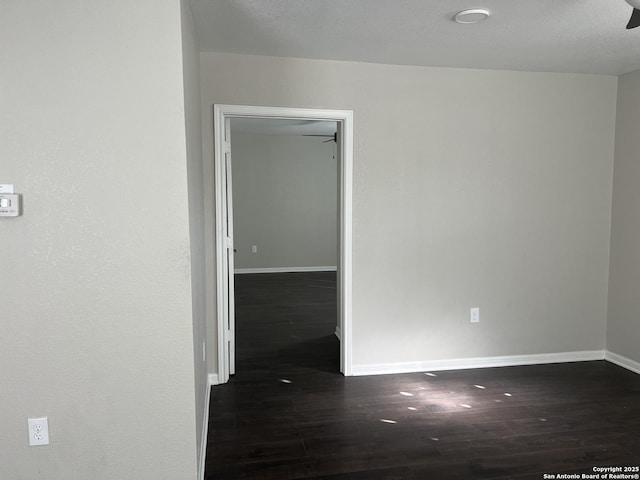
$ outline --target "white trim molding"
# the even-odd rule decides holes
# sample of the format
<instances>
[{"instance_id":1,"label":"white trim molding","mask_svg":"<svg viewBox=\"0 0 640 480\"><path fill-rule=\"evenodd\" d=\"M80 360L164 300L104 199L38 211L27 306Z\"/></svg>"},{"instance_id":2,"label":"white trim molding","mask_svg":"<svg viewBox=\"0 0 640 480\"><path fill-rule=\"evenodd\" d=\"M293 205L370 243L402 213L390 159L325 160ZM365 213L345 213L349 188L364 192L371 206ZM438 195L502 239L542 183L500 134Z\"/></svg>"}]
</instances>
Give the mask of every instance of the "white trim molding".
<instances>
[{"instance_id":1,"label":"white trim molding","mask_svg":"<svg viewBox=\"0 0 640 480\"><path fill-rule=\"evenodd\" d=\"M467 369L513 366L571 362L601 360L605 360L605 350L596 350L594 351L584 351L543 354L485 357L425 361L384 364L353 365L352 373L356 376L366 375L392 374Z\"/></svg>"},{"instance_id":2,"label":"white trim molding","mask_svg":"<svg viewBox=\"0 0 640 480\"><path fill-rule=\"evenodd\" d=\"M204 405L203 426L202 430L201 447L198 478L200 480L204 480L206 460L206 455L208 434L208 430L210 409L211 387L220 384L219 376L216 372L212 374L208 374L207 379L206 395Z\"/></svg>"},{"instance_id":3,"label":"white trim molding","mask_svg":"<svg viewBox=\"0 0 640 480\"><path fill-rule=\"evenodd\" d=\"M606 350L605 360L627 369L635 373L640 374L640 363L628 358L618 354Z\"/></svg>"},{"instance_id":4,"label":"white trim molding","mask_svg":"<svg viewBox=\"0 0 640 480\"><path fill-rule=\"evenodd\" d=\"M293 273L316 272L333 272L337 271L337 266L317 266L297 267L293 266L291 267L276 267L254 268L238 268L234 269L234 274L250 274L273 273Z\"/></svg>"},{"instance_id":5,"label":"white trim molding","mask_svg":"<svg viewBox=\"0 0 640 480\"><path fill-rule=\"evenodd\" d=\"M341 340L341 330L339 325L337 325L334 333L338 340Z\"/></svg>"},{"instance_id":6,"label":"white trim molding","mask_svg":"<svg viewBox=\"0 0 640 480\"><path fill-rule=\"evenodd\" d=\"M199 480L205 480L204 474L205 476L206 457L208 433L209 415L211 391L212 382L211 381L214 376L217 377L217 374L213 375L209 374L207 379L206 394L204 404L204 410L200 451L200 459L198 467L199 468L198 477Z\"/></svg>"},{"instance_id":7,"label":"white trim molding","mask_svg":"<svg viewBox=\"0 0 640 480\"><path fill-rule=\"evenodd\" d=\"M341 327L340 358L341 371L346 376L352 375L352 253L353 233L352 229L353 191L353 129L354 115L352 110L336 110L216 104L213 105L214 147L213 165L215 182L214 209L216 263L213 267L216 274L216 294L217 304L216 319L217 329L218 379L221 384L228 381L231 349L229 345L229 319L225 307L225 249L229 247L225 242L225 225L226 219L224 193L226 176L224 164L225 154L225 124L227 119L240 117L245 118L295 119L304 120L327 120L337 122L339 138L338 143L340 163L340 172L339 216L340 228L338 269L340 291L339 296L339 323Z\"/></svg>"},{"instance_id":8,"label":"white trim molding","mask_svg":"<svg viewBox=\"0 0 640 480\"><path fill-rule=\"evenodd\" d=\"M210 373L208 376L208 381L210 386L213 386L218 385L221 383L219 379L219 375L216 373Z\"/></svg>"}]
</instances>

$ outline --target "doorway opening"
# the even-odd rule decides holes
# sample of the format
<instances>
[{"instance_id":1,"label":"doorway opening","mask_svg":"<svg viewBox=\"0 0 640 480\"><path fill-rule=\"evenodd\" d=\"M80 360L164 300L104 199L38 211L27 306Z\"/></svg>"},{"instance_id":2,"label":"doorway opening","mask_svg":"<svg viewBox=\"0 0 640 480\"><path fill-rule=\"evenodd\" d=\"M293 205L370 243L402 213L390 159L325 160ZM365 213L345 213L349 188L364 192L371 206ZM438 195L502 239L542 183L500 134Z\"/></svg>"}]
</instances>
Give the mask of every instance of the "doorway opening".
<instances>
[{"instance_id":1,"label":"doorway opening","mask_svg":"<svg viewBox=\"0 0 640 480\"><path fill-rule=\"evenodd\" d=\"M331 139L335 144L335 156L337 163L337 212L337 261L336 269L337 317L336 334L340 341L340 371L346 376L351 375L351 302L352 280L351 254L352 250L352 176L353 154L353 115L352 111L221 105L214 105L214 150L216 250L216 268L218 373L219 381L224 384L235 371L235 340L234 237L233 208L232 141L231 122L253 119L272 120L286 120L289 125L308 125L331 122L336 133ZM323 132L318 135L329 135Z\"/></svg>"}]
</instances>

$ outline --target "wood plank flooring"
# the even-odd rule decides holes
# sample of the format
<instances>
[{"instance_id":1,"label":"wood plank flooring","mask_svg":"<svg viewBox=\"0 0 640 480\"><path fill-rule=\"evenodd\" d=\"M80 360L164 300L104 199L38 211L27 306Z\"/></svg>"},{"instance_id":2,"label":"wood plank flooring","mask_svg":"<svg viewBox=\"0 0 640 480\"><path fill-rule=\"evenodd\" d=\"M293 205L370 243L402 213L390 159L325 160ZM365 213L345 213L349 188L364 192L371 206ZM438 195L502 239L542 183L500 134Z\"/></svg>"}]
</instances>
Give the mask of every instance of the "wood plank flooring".
<instances>
[{"instance_id":1,"label":"wood plank flooring","mask_svg":"<svg viewBox=\"0 0 640 480\"><path fill-rule=\"evenodd\" d=\"M640 376L604 361L487 369L346 378L339 374L339 343L335 337L336 311L335 273L236 275L237 351L237 373L228 384L212 387L205 479L210 480L257 479L302 480L543 479L543 474L590 473L594 466L640 466Z\"/></svg>"}]
</instances>

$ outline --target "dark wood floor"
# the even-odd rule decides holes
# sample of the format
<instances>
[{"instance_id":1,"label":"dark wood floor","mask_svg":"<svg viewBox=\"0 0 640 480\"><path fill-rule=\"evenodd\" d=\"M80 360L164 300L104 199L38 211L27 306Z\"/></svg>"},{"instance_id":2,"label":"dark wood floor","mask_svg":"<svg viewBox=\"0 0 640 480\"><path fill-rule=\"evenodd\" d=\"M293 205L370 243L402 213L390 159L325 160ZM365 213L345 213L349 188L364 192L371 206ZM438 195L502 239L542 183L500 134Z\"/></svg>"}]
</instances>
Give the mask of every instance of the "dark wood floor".
<instances>
[{"instance_id":1,"label":"dark wood floor","mask_svg":"<svg viewBox=\"0 0 640 480\"><path fill-rule=\"evenodd\" d=\"M640 466L640 376L603 361L534 366L346 378L338 374L339 346L335 336L335 275L329 273L236 275L237 325L237 374L226 384L212 388L206 471L206 480L267 479L377 480L470 479L542 479L544 473L591 473L593 466Z\"/></svg>"}]
</instances>

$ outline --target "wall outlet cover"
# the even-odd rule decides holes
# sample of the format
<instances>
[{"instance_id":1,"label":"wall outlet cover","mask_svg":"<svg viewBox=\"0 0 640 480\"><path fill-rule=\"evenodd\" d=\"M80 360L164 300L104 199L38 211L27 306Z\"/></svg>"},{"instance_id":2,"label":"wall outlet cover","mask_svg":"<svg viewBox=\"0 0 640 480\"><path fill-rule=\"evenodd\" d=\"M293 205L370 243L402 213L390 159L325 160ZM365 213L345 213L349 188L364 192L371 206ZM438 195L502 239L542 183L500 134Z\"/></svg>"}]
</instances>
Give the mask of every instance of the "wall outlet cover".
<instances>
[{"instance_id":1,"label":"wall outlet cover","mask_svg":"<svg viewBox=\"0 0 640 480\"><path fill-rule=\"evenodd\" d=\"M38 418L28 418L29 438L29 446L48 445L49 443L48 417L42 417Z\"/></svg>"}]
</instances>

